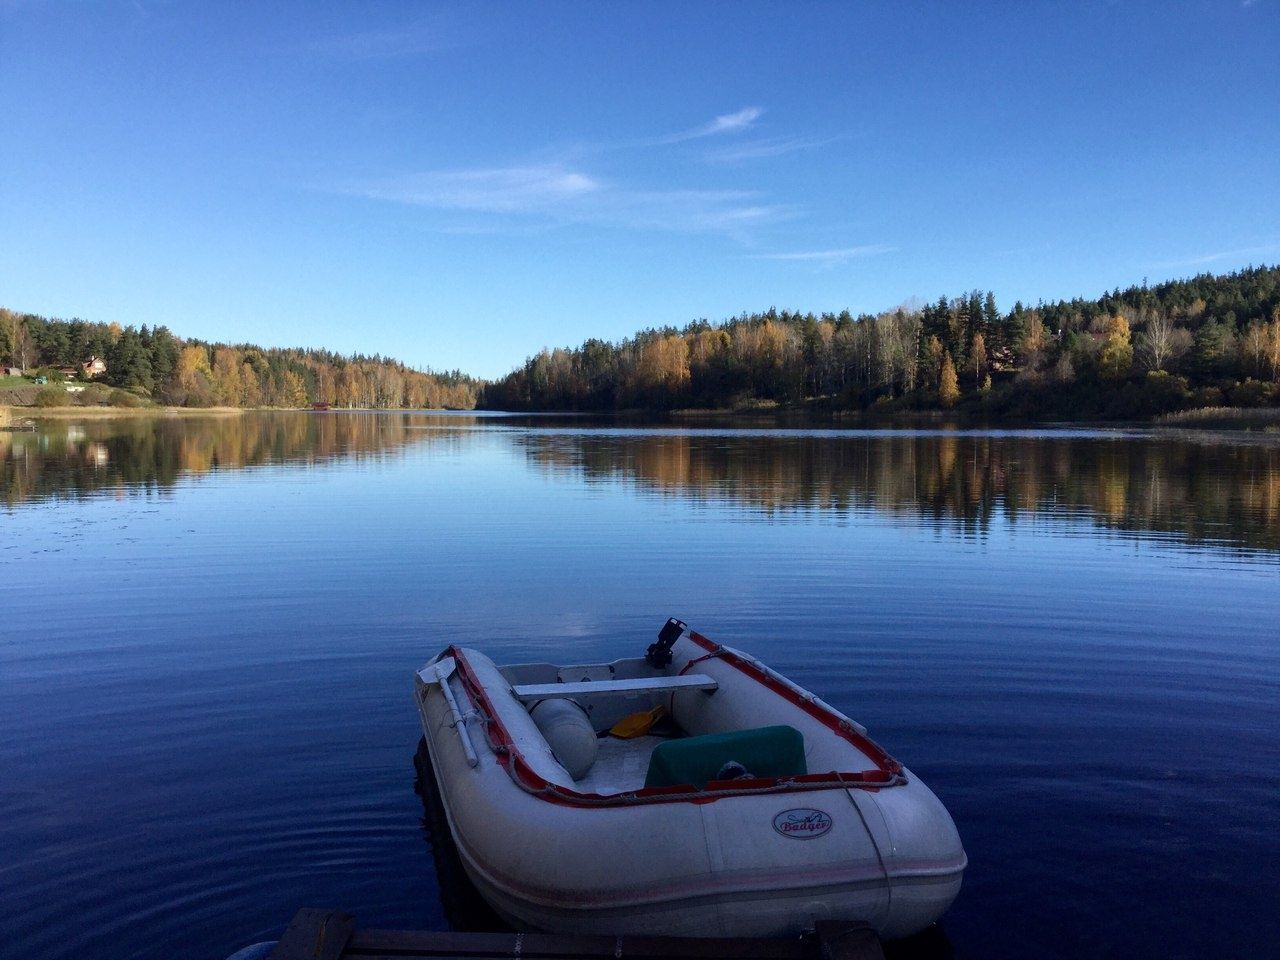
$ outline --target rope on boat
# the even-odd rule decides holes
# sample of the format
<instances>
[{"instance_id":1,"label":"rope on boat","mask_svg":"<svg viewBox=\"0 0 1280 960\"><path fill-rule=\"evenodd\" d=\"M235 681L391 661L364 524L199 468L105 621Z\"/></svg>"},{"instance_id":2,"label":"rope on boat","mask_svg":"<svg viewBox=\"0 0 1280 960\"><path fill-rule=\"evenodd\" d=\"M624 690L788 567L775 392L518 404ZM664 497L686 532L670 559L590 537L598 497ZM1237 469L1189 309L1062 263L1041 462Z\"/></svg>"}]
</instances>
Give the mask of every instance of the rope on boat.
<instances>
[{"instance_id":1,"label":"rope on boat","mask_svg":"<svg viewBox=\"0 0 1280 960\"><path fill-rule=\"evenodd\" d=\"M687 662L677 675L682 676L686 675L689 670L697 664L713 658L718 658L723 654L724 650L722 645L716 644L713 650L701 656L694 658ZM674 716L677 692L675 690L670 694L667 706L667 711L669 715Z\"/></svg>"}]
</instances>

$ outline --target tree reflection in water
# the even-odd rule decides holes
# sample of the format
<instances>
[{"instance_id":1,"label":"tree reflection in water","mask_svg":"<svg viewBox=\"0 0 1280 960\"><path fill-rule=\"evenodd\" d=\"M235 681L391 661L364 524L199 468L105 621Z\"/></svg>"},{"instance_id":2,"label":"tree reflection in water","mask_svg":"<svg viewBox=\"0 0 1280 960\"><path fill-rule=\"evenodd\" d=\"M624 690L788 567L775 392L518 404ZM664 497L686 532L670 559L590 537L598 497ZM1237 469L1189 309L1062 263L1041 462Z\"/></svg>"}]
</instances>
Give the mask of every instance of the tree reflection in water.
<instances>
[{"instance_id":1,"label":"tree reflection in water","mask_svg":"<svg viewBox=\"0 0 1280 960\"><path fill-rule=\"evenodd\" d=\"M654 494L728 506L781 522L799 513L844 519L861 512L925 519L952 533L983 538L993 523L1083 519L1116 531L1272 551L1280 549L1280 442L1270 438L1224 435L934 432L768 431L656 429L596 429L587 422L460 415L279 412L223 417L175 417L42 422L37 433L0 432L0 490L9 508L44 499L165 491L185 477L279 463L303 465L394 456L412 445L457 442L463 433L485 432L496 444L513 445L537 468L588 483L628 483Z\"/></svg>"},{"instance_id":2,"label":"tree reflection in water","mask_svg":"<svg viewBox=\"0 0 1280 960\"><path fill-rule=\"evenodd\" d=\"M1013 524L1033 517L1084 518L1118 531L1172 535L1191 543L1211 542L1269 550L1280 548L1280 445L1269 442L1142 435L882 433L611 433L566 432L517 434L529 460L548 470L580 474L586 482L625 481L659 494L723 503L782 521L790 514L874 512L932 519L939 527L966 535L983 537L995 519Z\"/></svg>"},{"instance_id":3,"label":"tree reflection in water","mask_svg":"<svg viewBox=\"0 0 1280 960\"><path fill-rule=\"evenodd\" d=\"M72 499L106 493L128 494L165 491L185 477L199 476L217 470L234 470L274 464L317 464L339 459L366 459L392 455L409 445L449 436L448 432L421 430L421 417L356 413L320 414L284 412L220 416L149 417L76 421L42 420L36 432L0 432L0 490L8 507L48 499Z\"/></svg>"}]
</instances>

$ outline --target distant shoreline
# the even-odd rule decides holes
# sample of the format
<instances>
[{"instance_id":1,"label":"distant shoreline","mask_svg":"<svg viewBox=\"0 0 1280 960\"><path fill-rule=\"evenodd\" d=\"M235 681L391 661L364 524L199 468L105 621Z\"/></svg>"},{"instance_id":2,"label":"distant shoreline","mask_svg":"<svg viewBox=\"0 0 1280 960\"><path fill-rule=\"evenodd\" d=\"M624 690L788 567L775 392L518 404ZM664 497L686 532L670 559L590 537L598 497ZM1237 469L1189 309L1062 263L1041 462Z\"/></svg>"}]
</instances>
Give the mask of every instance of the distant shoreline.
<instances>
[{"instance_id":1,"label":"distant shoreline","mask_svg":"<svg viewBox=\"0 0 1280 960\"><path fill-rule=\"evenodd\" d=\"M79 406L51 407L18 406L0 406L0 423L10 422L14 419L110 419L167 416L187 417L210 416L226 417L245 413L248 409L228 407L194 408L165 406L141 407Z\"/></svg>"},{"instance_id":2,"label":"distant shoreline","mask_svg":"<svg viewBox=\"0 0 1280 960\"><path fill-rule=\"evenodd\" d=\"M778 428L813 426L815 420L826 420L836 427L899 430L952 427L962 429L1054 428L1066 426L1152 428L1175 431L1203 431L1262 434L1272 436L1280 434L1280 407L1244 408L1195 408L1155 417L1124 421L1088 420L1029 420L1004 417L985 418L960 411L906 410L887 412L844 410L803 405L752 405L725 409L680 409L665 411L632 410L626 411L449 411L485 415L505 413L515 416L593 416L624 419L637 417L692 424L705 420L767 421ZM309 408L254 407L184 407L166 406L132 407L86 406L45 407L0 405L0 427L9 427L26 420L100 420L154 418L229 418L251 413L316 413ZM340 408L323 413L440 413L442 409L416 408Z\"/></svg>"}]
</instances>

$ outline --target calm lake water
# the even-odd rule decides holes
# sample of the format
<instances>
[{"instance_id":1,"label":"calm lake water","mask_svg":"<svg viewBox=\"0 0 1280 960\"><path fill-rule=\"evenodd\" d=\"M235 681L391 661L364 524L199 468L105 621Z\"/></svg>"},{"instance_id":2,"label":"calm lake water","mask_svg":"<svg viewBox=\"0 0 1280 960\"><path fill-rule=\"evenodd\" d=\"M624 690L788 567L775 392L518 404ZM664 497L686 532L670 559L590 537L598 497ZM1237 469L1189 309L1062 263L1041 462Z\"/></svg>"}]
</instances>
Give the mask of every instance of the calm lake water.
<instances>
[{"instance_id":1,"label":"calm lake water","mask_svg":"<svg viewBox=\"0 0 1280 960\"><path fill-rule=\"evenodd\" d=\"M298 906L342 906L366 926L445 927L411 762L419 736L411 673L450 641L475 645L502 659L607 659L640 654L668 615L757 655L861 722L938 793L955 817L971 860L962 894L941 925L957 956L978 958L1276 956L1280 937L1280 440L1089 431L912 432L626 427L582 419L338 413L42 424L38 433L0 433L0 952L31 958L222 958L247 942L276 937Z\"/></svg>"}]
</instances>

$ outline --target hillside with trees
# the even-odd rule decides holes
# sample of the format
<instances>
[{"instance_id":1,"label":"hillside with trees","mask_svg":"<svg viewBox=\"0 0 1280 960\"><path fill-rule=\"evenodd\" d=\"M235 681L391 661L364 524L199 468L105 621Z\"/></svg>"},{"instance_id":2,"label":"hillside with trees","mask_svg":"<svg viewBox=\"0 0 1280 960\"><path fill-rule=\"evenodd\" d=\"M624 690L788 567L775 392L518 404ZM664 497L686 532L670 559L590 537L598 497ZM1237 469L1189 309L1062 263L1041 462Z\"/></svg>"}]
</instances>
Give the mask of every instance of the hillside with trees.
<instances>
[{"instance_id":1,"label":"hillside with trees","mask_svg":"<svg viewBox=\"0 0 1280 960\"><path fill-rule=\"evenodd\" d=\"M106 361L106 371L98 381L126 396L174 406L203 407L304 407L319 403L356 408L472 408L475 402L480 382L459 372L440 373L415 370L387 357L346 356L323 350L267 348L246 344L231 345L178 338L165 326L133 328L112 324L46 318L0 308L0 355L9 365L26 371L45 372L52 382L60 369L75 367L94 356ZM90 398L110 391L86 392Z\"/></svg>"},{"instance_id":2,"label":"hillside with trees","mask_svg":"<svg viewBox=\"0 0 1280 960\"><path fill-rule=\"evenodd\" d=\"M911 303L873 315L799 313L772 309L713 324L701 319L682 328L649 329L619 343L591 340L574 349L543 350L505 378L485 386L478 402L484 408L519 410L719 409L778 404L884 411L951 409L1009 418L1115 418L1146 417L1192 407L1262 406L1280 402L1280 267L1261 267L1114 291L1093 300L1078 299L999 310L993 292L977 291L927 304Z\"/></svg>"},{"instance_id":3,"label":"hillside with trees","mask_svg":"<svg viewBox=\"0 0 1280 960\"><path fill-rule=\"evenodd\" d=\"M1280 405L1280 267L1262 267L1113 291L1098 297L999 309L994 293L980 290L926 304L912 302L877 314L805 313L774 309L724 320L646 330L618 343L592 339L573 349L544 350L501 380L488 384L463 374L413 370L390 358L184 340L162 325L153 329L41 317L0 308L0 358L25 371L46 371L52 378L94 356L106 360L105 387L90 387L80 402L151 401L175 406L421 408L594 411L750 408L780 405L893 413L915 410L949 410L1008 419L1080 419L1149 417L1199 407Z\"/></svg>"}]
</instances>

